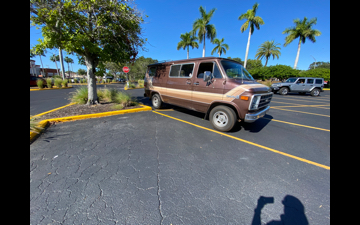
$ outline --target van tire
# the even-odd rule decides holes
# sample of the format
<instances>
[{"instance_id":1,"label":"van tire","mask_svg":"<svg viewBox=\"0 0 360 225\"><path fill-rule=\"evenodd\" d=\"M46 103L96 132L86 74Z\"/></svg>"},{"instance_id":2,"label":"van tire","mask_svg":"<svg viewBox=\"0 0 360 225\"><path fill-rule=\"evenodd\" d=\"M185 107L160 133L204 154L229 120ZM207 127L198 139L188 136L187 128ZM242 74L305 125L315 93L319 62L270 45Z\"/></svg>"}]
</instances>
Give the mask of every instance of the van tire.
<instances>
[{"instance_id":1,"label":"van tire","mask_svg":"<svg viewBox=\"0 0 360 225\"><path fill-rule=\"evenodd\" d=\"M234 110L229 107L222 105L218 106L217 106L211 110L209 118L212 125L215 129L221 131L225 132L229 131L234 127L236 120L236 115L234 111Z\"/></svg>"},{"instance_id":2,"label":"van tire","mask_svg":"<svg viewBox=\"0 0 360 225\"><path fill-rule=\"evenodd\" d=\"M160 94L156 94L152 95L152 102L153 108L158 109L160 109L162 105L162 101L159 95Z\"/></svg>"}]
</instances>

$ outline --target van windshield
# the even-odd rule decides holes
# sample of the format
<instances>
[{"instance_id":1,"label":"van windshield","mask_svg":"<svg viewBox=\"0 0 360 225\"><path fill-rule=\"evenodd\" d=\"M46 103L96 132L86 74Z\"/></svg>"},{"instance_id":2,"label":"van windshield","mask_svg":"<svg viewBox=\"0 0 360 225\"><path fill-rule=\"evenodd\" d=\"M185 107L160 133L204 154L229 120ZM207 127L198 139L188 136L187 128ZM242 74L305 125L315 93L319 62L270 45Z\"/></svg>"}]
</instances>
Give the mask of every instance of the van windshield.
<instances>
[{"instance_id":1,"label":"van windshield","mask_svg":"<svg viewBox=\"0 0 360 225\"><path fill-rule=\"evenodd\" d=\"M229 78L245 79L250 80L254 80L254 79L246 69L240 64L235 62L224 60L222 60L221 63L224 70Z\"/></svg>"}]
</instances>

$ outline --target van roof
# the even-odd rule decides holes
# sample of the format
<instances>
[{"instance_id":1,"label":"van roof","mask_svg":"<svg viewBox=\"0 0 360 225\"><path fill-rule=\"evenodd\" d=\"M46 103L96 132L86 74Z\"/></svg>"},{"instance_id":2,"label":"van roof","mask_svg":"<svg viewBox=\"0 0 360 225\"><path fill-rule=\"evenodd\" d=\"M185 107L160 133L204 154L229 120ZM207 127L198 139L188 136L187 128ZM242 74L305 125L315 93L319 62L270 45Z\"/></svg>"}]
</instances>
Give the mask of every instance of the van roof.
<instances>
[{"instance_id":1,"label":"van roof","mask_svg":"<svg viewBox=\"0 0 360 225\"><path fill-rule=\"evenodd\" d=\"M163 62L153 63L155 64L150 64L147 66L151 66L163 64L176 64L181 62L182 63L197 61L205 61L218 59L227 60L235 62L239 63L238 62L230 59L218 57L200 57L198 58L194 58L188 59L176 60Z\"/></svg>"}]
</instances>

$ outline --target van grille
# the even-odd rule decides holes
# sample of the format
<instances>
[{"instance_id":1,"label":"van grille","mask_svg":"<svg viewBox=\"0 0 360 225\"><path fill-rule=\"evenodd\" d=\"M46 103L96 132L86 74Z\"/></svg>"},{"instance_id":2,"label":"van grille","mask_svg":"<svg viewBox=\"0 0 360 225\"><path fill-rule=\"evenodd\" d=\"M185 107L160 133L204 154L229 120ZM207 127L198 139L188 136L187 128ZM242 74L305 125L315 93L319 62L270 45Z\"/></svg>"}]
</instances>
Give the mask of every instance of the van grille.
<instances>
[{"instance_id":1,"label":"van grille","mask_svg":"<svg viewBox=\"0 0 360 225\"><path fill-rule=\"evenodd\" d=\"M262 95L260 99L260 100L259 104L258 109L262 108L270 104L273 94L272 93L270 94Z\"/></svg>"}]
</instances>

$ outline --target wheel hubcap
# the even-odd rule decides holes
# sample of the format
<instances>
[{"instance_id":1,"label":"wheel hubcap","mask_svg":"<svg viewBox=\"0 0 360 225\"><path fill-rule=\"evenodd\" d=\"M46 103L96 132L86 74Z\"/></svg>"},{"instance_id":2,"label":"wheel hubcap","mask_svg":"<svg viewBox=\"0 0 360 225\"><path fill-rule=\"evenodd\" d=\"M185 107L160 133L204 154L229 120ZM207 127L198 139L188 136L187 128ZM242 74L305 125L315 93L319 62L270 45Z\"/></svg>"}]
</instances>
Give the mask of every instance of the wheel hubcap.
<instances>
[{"instance_id":1,"label":"wheel hubcap","mask_svg":"<svg viewBox=\"0 0 360 225\"><path fill-rule=\"evenodd\" d=\"M219 111L214 114L213 119L214 123L219 127L223 127L227 125L228 123L228 119L229 121L227 114L221 111Z\"/></svg>"},{"instance_id":2,"label":"wheel hubcap","mask_svg":"<svg viewBox=\"0 0 360 225\"><path fill-rule=\"evenodd\" d=\"M153 105L157 106L158 104L158 99L159 98L155 97L153 99Z\"/></svg>"}]
</instances>

